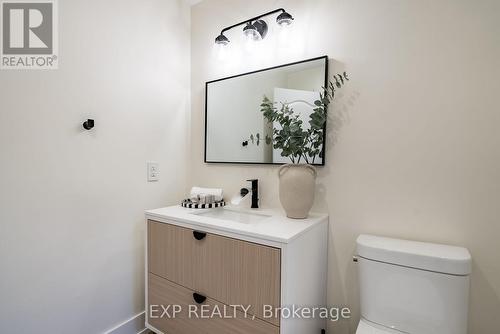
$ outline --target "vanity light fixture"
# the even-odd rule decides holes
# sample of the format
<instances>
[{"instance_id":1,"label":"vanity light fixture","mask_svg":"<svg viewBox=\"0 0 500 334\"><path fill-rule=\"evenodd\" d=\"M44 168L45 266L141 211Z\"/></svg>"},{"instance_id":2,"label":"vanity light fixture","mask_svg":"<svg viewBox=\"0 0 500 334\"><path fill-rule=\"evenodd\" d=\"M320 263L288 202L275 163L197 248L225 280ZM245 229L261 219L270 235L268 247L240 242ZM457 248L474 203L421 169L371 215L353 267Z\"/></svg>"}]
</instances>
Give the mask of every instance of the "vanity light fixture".
<instances>
[{"instance_id":1,"label":"vanity light fixture","mask_svg":"<svg viewBox=\"0 0 500 334\"><path fill-rule=\"evenodd\" d=\"M259 41L265 38L267 34L268 30L268 24L261 18L280 12L276 20L277 24L283 27L288 26L292 24L294 19L291 14L287 12L282 8L280 8L255 17L238 23L223 29L220 34L215 40L215 44L224 46L229 44L229 39L223 34L227 31L234 28L239 26L244 25L243 32L246 37L250 40L255 41Z\"/></svg>"}]
</instances>

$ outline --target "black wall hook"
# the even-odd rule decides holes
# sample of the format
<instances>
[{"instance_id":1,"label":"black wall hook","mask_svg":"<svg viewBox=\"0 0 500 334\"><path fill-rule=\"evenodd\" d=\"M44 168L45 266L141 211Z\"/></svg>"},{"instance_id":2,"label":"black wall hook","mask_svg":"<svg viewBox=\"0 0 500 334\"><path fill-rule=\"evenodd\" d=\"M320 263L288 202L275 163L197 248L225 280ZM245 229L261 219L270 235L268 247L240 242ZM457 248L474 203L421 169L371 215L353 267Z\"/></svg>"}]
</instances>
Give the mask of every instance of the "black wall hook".
<instances>
[{"instance_id":1,"label":"black wall hook","mask_svg":"<svg viewBox=\"0 0 500 334\"><path fill-rule=\"evenodd\" d=\"M88 120L83 123L83 128L87 130L91 130L94 126L94 120L92 119L86 119Z\"/></svg>"}]
</instances>

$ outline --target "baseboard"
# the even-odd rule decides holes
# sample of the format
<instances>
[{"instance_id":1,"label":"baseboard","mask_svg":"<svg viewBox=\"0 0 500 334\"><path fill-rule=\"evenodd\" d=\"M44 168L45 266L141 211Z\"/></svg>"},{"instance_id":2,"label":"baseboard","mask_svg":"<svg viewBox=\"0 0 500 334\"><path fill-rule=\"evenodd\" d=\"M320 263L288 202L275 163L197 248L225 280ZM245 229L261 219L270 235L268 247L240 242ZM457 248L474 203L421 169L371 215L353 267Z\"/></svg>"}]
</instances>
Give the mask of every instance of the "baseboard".
<instances>
[{"instance_id":1,"label":"baseboard","mask_svg":"<svg viewBox=\"0 0 500 334\"><path fill-rule=\"evenodd\" d=\"M141 334L146 332L145 323L145 312L141 312L120 324L109 330L103 334Z\"/></svg>"}]
</instances>

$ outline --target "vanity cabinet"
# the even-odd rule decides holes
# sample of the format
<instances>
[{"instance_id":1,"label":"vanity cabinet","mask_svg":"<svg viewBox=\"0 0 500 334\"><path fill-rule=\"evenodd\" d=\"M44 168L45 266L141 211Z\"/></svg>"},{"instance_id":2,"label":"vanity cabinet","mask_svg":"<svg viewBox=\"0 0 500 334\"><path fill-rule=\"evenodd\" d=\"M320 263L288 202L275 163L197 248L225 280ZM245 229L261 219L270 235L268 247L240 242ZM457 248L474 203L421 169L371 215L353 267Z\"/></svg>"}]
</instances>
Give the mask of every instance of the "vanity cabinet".
<instances>
[{"instance_id":1,"label":"vanity cabinet","mask_svg":"<svg viewBox=\"0 0 500 334\"><path fill-rule=\"evenodd\" d=\"M147 222L146 253L146 327L160 334L190 334L194 333L215 334L300 334L319 334L326 326L325 319L295 319L279 309L285 307L291 311L293 306L308 306L321 307L326 305L326 288L327 216L321 215L302 221L289 220L277 214L270 215L260 223L245 224L198 216L192 210L177 207L146 211Z\"/></svg>"},{"instance_id":2,"label":"vanity cabinet","mask_svg":"<svg viewBox=\"0 0 500 334\"><path fill-rule=\"evenodd\" d=\"M228 305L249 305L251 314L261 319L264 317L263 310L264 305L271 305L274 309L280 306L280 250L275 248L256 244L167 224L150 221L148 225L149 251L149 267L151 273ZM279 327L279 319L273 319L269 321Z\"/></svg>"}]
</instances>

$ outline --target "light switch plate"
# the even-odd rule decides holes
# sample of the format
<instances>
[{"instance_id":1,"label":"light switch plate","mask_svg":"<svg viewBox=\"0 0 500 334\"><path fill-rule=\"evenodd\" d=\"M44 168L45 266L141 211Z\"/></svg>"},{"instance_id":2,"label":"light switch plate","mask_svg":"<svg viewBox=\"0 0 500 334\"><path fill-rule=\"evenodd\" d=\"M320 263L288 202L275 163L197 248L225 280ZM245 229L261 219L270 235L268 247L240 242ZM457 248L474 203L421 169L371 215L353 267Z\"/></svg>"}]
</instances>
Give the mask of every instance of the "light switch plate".
<instances>
[{"instance_id":1,"label":"light switch plate","mask_svg":"<svg viewBox=\"0 0 500 334\"><path fill-rule=\"evenodd\" d=\"M147 162L147 176L148 182L152 182L159 181L159 164L156 162L150 161L152 162Z\"/></svg>"}]
</instances>

